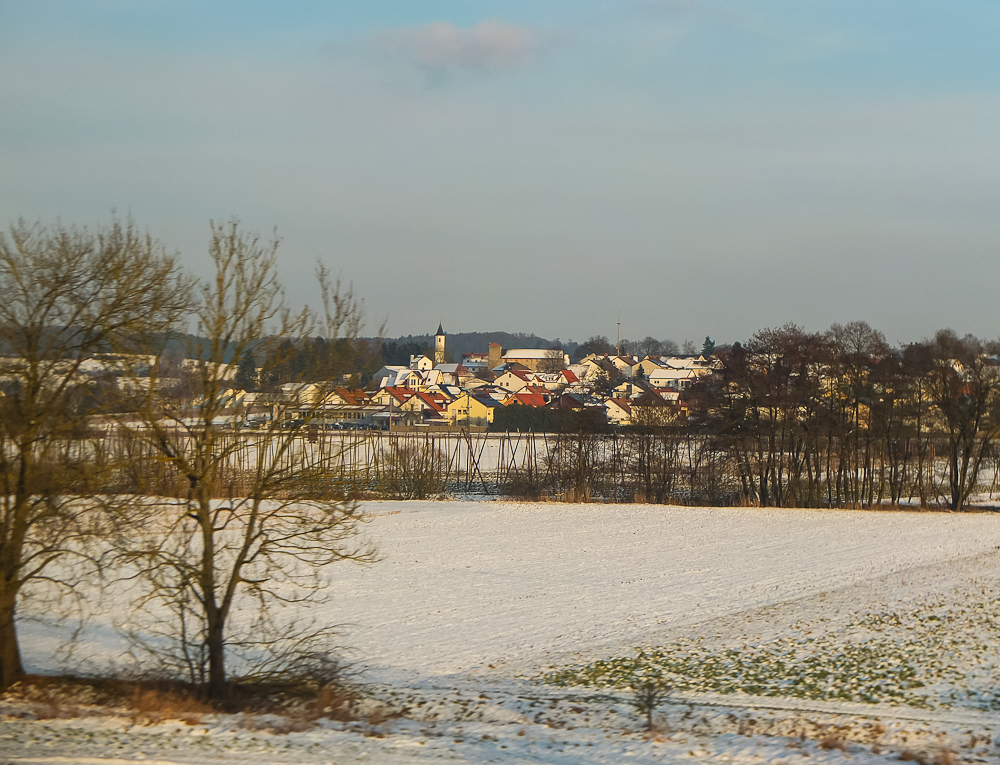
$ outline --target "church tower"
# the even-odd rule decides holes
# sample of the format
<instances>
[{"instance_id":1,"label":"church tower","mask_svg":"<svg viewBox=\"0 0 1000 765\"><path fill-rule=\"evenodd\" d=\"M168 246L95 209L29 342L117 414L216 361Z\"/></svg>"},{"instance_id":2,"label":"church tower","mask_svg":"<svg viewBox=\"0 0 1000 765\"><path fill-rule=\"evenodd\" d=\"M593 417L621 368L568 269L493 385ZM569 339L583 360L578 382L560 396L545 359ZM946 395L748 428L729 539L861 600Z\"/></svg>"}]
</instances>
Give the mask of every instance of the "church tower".
<instances>
[{"instance_id":1,"label":"church tower","mask_svg":"<svg viewBox=\"0 0 1000 765\"><path fill-rule=\"evenodd\" d=\"M440 322L435 337L435 357L434 355L435 366L440 365L445 363L445 333Z\"/></svg>"}]
</instances>

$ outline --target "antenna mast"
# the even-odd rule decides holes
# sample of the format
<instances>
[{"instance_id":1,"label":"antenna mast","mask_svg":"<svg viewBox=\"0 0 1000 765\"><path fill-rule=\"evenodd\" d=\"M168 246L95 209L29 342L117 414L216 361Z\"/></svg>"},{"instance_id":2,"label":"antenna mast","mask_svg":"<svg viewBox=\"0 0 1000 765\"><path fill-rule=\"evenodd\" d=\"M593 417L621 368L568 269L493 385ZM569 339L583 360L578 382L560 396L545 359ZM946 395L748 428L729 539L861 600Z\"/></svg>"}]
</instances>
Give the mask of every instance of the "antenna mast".
<instances>
[{"instance_id":1,"label":"antenna mast","mask_svg":"<svg viewBox=\"0 0 1000 765\"><path fill-rule=\"evenodd\" d=\"M618 313L617 330L616 353L616 355L620 356L620 324L621 326L620 317L620 312Z\"/></svg>"}]
</instances>

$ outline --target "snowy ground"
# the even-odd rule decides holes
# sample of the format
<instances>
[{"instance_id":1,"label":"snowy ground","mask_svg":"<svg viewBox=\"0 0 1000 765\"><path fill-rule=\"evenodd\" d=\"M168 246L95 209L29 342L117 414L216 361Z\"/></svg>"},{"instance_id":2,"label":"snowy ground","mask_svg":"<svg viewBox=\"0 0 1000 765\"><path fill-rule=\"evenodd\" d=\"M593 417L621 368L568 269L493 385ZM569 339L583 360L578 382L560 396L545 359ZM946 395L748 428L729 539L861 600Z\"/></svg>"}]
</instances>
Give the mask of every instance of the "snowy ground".
<instances>
[{"instance_id":1,"label":"snowy ground","mask_svg":"<svg viewBox=\"0 0 1000 765\"><path fill-rule=\"evenodd\" d=\"M368 505L374 518L365 531L379 546L384 560L367 569L341 563L330 571L335 596L320 618L343 627L375 699L358 723L204 715L184 722L136 725L126 716L68 716L97 710L7 700L0 730L0 763L111 762L213 763L415 763L437 760L463 762L634 763L880 762L897 760L999 762L1000 711L992 686L1000 684L1000 608L993 601L1000 582L1000 515L881 512L675 508L658 506L387 502ZM578 684L585 679L601 680L592 661L634 658L636 647L667 647L670 658L686 651L706 670L659 708L657 734L646 736L624 688ZM922 682L900 702L860 702L881 677L900 677L900 666ZM26 660L38 669L53 670L51 629L25 622ZM80 653L117 659L110 613L90 626ZM562 672L568 686L540 682L549 671ZM746 687L751 674L757 694L722 692ZM817 674L824 679L804 688L794 683Z\"/></svg>"}]
</instances>

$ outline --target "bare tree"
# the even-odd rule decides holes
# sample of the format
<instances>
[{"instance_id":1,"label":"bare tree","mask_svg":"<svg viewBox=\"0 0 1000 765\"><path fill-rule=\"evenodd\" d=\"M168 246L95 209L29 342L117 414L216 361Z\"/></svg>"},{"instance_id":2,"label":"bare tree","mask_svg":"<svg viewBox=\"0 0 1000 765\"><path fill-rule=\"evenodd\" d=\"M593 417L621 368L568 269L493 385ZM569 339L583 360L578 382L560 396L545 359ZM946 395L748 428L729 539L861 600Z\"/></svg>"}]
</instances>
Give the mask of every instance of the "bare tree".
<instances>
[{"instance_id":1,"label":"bare tree","mask_svg":"<svg viewBox=\"0 0 1000 765\"><path fill-rule=\"evenodd\" d=\"M593 336L589 338L583 343L578 346L577 353L581 359L591 354L604 355L610 354L615 352L615 346L611 344L607 337L601 335L599 336Z\"/></svg>"},{"instance_id":2,"label":"bare tree","mask_svg":"<svg viewBox=\"0 0 1000 765\"><path fill-rule=\"evenodd\" d=\"M545 373L557 373L563 370L566 366L564 351L559 347L553 347L546 350L544 359L539 363L538 371Z\"/></svg>"},{"instance_id":3,"label":"bare tree","mask_svg":"<svg viewBox=\"0 0 1000 765\"><path fill-rule=\"evenodd\" d=\"M100 351L123 350L139 337L163 332L186 306L190 287L173 257L149 237L140 235L131 222L115 222L94 232L57 225L51 228L19 222L10 228L9 237L0 236L0 343L3 389L0 399L0 689L24 677L15 624L17 603L31 581L51 580L51 565L62 556L81 553L77 543L94 531L93 502L80 498L96 487L86 447L75 437L93 408L92 378L84 372L84 362ZM72 587L73 581L56 581L59 586Z\"/></svg>"},{"instance_id":4,"label":"bare tree","mask_svg":"<svg viewBox=\"0 0 1000 765\"><path fill-rule=\"evenodd\" d=\"M149 587L141 605L158 603L167 608L173 623L160 626L161 640L146 644L168 670L182 670L212 698L224 698L228 694L227 653L242 648L257 652L257 664L268 664L275 652L273 610L275 604L316 600L321 590L320 570L336 560L373 561L374 551L352 539L363 516L357 504L338 499L319 454L281 417L280 406L296 402L275 397L276 414L264 430L239 435L218 426L230 411L229 389L243 355L267 336L274 340L305 335L312 324L309 310L294 314L286 309L276 270L277 241L265 244L233 223L212 226L210 248L216 278L201 287L197 316L206 344L192 352L199 385L195 401L175 401L157 385L156 374L140 409L147 439L157 448L159 461L168 463L184 481L187 489L173 501L165 500L142 507L145 534L137 535L134 517L120 540L124 560ZM334 337L355 336L361 325L361 308L348 291L343 293L322 267L317 274L323 295L325 330ZM265 633L249 641L229 634L229 622L236 609L256 612L254 631ZM311 403L320 401L327 390L322 384L312 391ZM299 645L323 632L296 635ZM307 410L295 415L308 421L314 416Z\"/></svg>"},{"instance_id":5,"label":"bare tree","mask_svg":"<svg viewBox=\"0 0 1000 765\"><path fill-rule=\"evenodd\" d=\"M949 508L954 511L962 511L976 488L980 472L992 444L1000 433L1000 371L989 356L997 349L970 335L960 339L952 330L940 330L932 340L923 342L934 362L924 377L929 398L939 417L939 423L946 436L945 456L947 461Z\"/></svg>"},{"instance_id":6,"label":"bare tree","mask_svg":"<svg viewBox=\"0 0 1000 765\"><path fill-rule=\"evenodd\" d=\"M841 402L842 449L839 478L846 498L850 503L872 505L875 492L875 477L873 448L876 430L873 426L872 414L877 402L872 377L874 368L889 355L890 349L883 335L863 321L854 321L845 325L833 324L826 337L834 352L832 372L834 389L838 395L832 396L831 400Z\"/></svg>"},{"instance_id":7,"label":"bare tree","mask_svg":"<svg viewBox=\"0 0 1000 765\"><path fill-rule=\"evenodd\" d=\"M637 483L637 491L646 502L662 503L670 501L673 497L682 468L679 451L679 439L680 423L675 408L654 393L648 392L632 401L632 427L626 435L631 459L630 466Z\"/></svg>"},{"instance_id":8,"label":"bare tree","mask_svg":"<svg viewBox=\"0 0 1000 765\"><path fill-rule=\"evenodd\" d=\"M634 344L633 350L637 356L642 357L659 355L661 352L662 343L651 336L647 336Z\"/></svg>"},{"instance_id":9,"label":"bare tree","mask_svg":"<svg viewBox=\"0 0 1000 765\"><path fill-rule=\"evenodd\" d=\"M680 349L676 342L668 339L661 342L659 354L666 356L674 356L679 355Z\"/></svg>"},{"instance_id":10,"label":"bare tree","mask_svg":"<svg viewBox=\"0 0 1000 765\"><path fill-rule=\"evenodd\" d=\"M385 488L390 496L400 499L425 499L444 492L449 464L448 456L437 447L432 440L425 438L411 438L397 435L383 448L381 459L386 471Z\"/></svg>"}]
</instances>

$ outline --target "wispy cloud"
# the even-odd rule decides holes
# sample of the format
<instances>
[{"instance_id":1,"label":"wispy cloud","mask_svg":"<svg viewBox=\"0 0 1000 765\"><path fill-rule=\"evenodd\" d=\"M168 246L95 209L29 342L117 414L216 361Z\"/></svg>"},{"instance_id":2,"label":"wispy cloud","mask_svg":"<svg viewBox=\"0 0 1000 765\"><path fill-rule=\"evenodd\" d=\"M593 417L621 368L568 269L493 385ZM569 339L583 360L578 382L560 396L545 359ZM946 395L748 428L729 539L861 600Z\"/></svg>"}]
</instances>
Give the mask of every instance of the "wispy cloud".
<instances>
[{"instance_id":1,"label":"wispy cloud","mask_svg":"<svg viewBox=\"0 0 1000 765\"><path fill-rule=\"evenodd\" d=\"M376 34L371 41L378 52L384 55L403 59L415 66L438 76L457 71L486 72L505 70L528 66L536 62L550 44L547 36L531 28L505 24L495 19L489 19L467 28L462 28L446 21L439 21L417 26L398 27Z\"/></svg>"}]
</instances>

